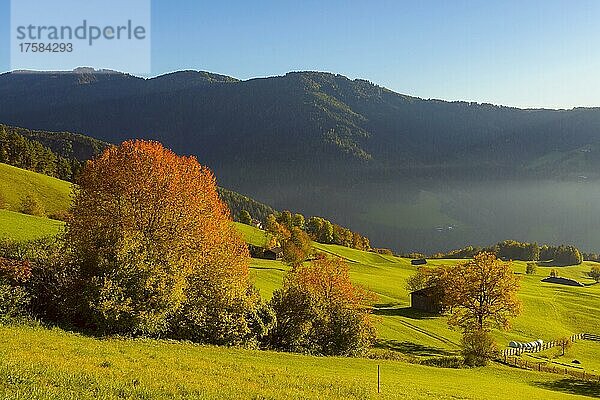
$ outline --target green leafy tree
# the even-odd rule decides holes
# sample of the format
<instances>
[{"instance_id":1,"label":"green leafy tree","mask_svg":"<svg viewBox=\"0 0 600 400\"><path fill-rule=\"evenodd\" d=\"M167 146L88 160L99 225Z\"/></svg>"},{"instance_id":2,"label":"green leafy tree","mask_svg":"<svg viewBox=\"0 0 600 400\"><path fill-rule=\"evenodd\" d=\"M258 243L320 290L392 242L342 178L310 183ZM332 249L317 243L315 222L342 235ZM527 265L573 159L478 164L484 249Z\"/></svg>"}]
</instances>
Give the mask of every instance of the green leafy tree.
<instances>
[{"instance_id":1,"label":"green leafy tree","mask_svg":"<svg viewBox=\"0 0 600 400\"><path fill-rule=\"evenodd\" d=\"M252 225L252 218L250 214L247 210L242 210L242 211L240 214L239 222L240 222L247 225Z\"/></svg>"},{"instance_id":2,"label":"green leafy tree","mask_svg":"<svg viewBox=\"0 0 600 400\"><path fill-rule=\"evenodd\" d=\"M302 230L305 230L305 218L302 214L296 213L293 217L292 223L294 227L297 227Z\"/></svg>"},{"instance_id":3,"label":"green leafy tree","mask_svg":"<svg viewBox=\"0 0 600 400\"><path fill-rule=\"evenodd\" d=\"M532 262L528 262L526 268L526 274L529 275L535 275L537 268L536 263Z\"/></svg>"}]
</instances>

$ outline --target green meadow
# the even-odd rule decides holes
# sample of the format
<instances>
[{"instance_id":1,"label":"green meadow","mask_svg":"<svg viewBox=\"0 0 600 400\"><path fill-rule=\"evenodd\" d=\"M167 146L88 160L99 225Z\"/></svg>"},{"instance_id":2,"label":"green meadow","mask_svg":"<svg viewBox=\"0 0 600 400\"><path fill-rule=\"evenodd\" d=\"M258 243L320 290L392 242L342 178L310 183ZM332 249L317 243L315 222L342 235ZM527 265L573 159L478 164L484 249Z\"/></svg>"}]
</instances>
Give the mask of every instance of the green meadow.
<instances>
[{"instance_id":1,"label":"green meadow","mask_svg":"<svg viewBox=\"0 0 600 400\"><path fill-rule=\"evenodd\" d=\"M555 375L525 371L496 365L474 369L448 369L409 364L404 362L353 358L317 357L262 351L196 345L183 342L113 338L97 339L55 329L20 326L0 326L0 397L4 399L265 399L468 399L563 399L568 393L573 400L597 393L600 385L593 383L583 384ZM381 394L377 393L377 365L381 371Z\"/></svg>"},{"instance_id":2,"label":"green meadow","mask_svg":"<svg viewBox=\"0 0 600 400\"><path fill-rule=\"evenodd\" d=\"M46 236L52 236L57 234L63 228L64 222L53 220L46 218L27 215L11 211L0 209L0 238L4 237L20 241L31 240Z\"/></svg>"},{"instance_id":3,"label":"green meadow","mask_svg":"<svg viewBox=\"0 0 600 400\"><path fill-rule=\"evenodd\" d=\"M406 279L417 271L408 259L355 250L340 246L314 243L318 251L341 257L348 262L352 281L375 292L379 296L374 309L379 339L373 354L382 357L392 350L401 353L399 358L413 362L343 358L324 358L251 350L199 346L188 343L112 338L97 339L63 331L32 326L0 326L0 397L8 399L95 398L129 398L133 399L176 398L312 398L335 399L349 398L466 399L498 399L498 388L502 387L502 397L515 399L562 398L566 393L600 397L600 384L582 384L556 375L542 374L495 365L476 369L445 369L413 364L432 358L459 354L460 333L448 328L445 317L420 313L410 309L409 293L405 286ZM585 275L594 263L557 268L559 275L580 280L586 287L570 287L541 283L552 268L538 267L535 275L525 275L526 262L513 262L515 272L521 276L520 298L523 303L523 314L514 320L511 331L493 333L502 348L511 340L528 341L539 339L548 341L583 332L600 334L600 287ZM33 186L48 209L63 210L68 206L70 184L0 164L0 186L12 210L22 195L33 190L23 182ZM579 341L563 357L554 349L524 357L528 360L600 374L600 343ZM0 236L25 240L57 233L62 226L61 222L0 209ZM281 286L288 267L280 261L251 259L251 275L265 301ZM267 238L265 232L253 227L236 223L239 232L249 244L262 245ZM376 395L376 371L378 363L382 369L382 394ZM429 260L430 267L455 263L459 260Z\"/></svg>"},{"instance_id":4,"label":"green meadow","mask_svg":"<svg viewBox=\"0 0 600 400\"><path fill-rule=\"evenodd\" d=\"M21 199L27 195L32 195L38 199L48 214L64 211L68 208L70 203L71 183L37 173L0 163L0 198L2 203L0 207L13 211L19 211L21 203Z\"/></svg>"}]
</instances>

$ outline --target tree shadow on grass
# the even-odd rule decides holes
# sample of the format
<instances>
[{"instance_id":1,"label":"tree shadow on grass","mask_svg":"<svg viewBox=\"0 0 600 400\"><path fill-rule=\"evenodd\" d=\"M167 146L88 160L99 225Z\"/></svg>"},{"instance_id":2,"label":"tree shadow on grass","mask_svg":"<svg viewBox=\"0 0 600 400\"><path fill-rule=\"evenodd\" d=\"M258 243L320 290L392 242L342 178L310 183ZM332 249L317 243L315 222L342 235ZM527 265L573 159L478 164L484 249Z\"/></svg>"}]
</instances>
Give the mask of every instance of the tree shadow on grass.
<instances>
[{"instance_id":1,"label":"tree shadow on grass","mask_svg":"<svg viewBox=\"0 0 600 400\"><path fill-rule=\"evenodd\" d=\"M287 270L283 268L276 267L272 267L260 266L252 265L248 268L256 270L270 270L283 272L287 272Z\"/></svg>"},{"instance_id":2,"label":"tree shadow on grass","mask_svg":"<svg viewBox=\"0 0 600 400\"><path fill-rule=\"evenodd\" d=\"M541 388L569 394L573 394L595 398L600 398L600 382L592 382L573 379L569 378L559 380L550 382L535 382L534 385Z\"/></svg>"},{"instance_id":3,"label":"tree shadow on grass","mask_svg":"<svg viewBox=\"0 0 600 400\"><path fill-rule=\"evenodd\" d=\"M410 307L382 307L378 308L376 306L373 310L373 314L383 316L400 316L412 319L421 320L428 319L432 319L440 316L439 314L423 312L423 311L416 310Z\"/></svg>"},{"instance_id":4,"label":"tree shadow on grass","mask_svg":"<svg viewBox=\"0 0 600 400\"><path fill-rule=\"evenodd\" d=\"M376 348L392 350L405 354L416 356L444 356L455 355L455 353L447 350L406 341L386 340L378 340L374 347Z\"/></svg>"}]
</instances>

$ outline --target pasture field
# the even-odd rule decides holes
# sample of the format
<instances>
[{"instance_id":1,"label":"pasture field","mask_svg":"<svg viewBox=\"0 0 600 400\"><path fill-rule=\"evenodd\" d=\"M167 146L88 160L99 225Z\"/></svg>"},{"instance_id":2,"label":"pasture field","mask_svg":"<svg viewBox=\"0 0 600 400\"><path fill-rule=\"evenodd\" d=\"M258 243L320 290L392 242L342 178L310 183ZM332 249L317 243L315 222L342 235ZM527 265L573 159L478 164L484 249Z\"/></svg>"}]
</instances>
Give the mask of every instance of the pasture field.
<instances>
[{"instance_id":1,"label":"pasture field","mask_svg":"<svg viewBox=\"0 0 600 400\"><path fill-rule=\"evenodd\" d=\"M12 211L19 211L21 203L21 199L26 195L30 194L36 197L44 207L47 214L67 211L70 203L71 183L54 178L41 174L0 163L0 197L3 203L0 208L5 208Z\"/></svg>"},{"instance_id":2,"label":"pasture field","mask_svg":"<svg viewBox=\"0 0 600 400\"><path fill-rule=\"evenodd\" d=\"M23 241L35 239L42 237L56 235L63 227L63 222L41 217L32 216L6 210L0 210L0 238L9 238L14 240Z\"/></svg>"},{"instance_id":3,"label":"pasture field","mask_svg":"<svg viewBox=\"0 0 600 400\"><path fill-rule=\"evenodd\" d=\"M378 301L374 312L378 319L380 346L390 348L415 355L440 355L456 353L460 340L460 332L449 329L445 318L417 312L410 308L409 292L405 285L406 279L416 272L417 268L411 265L408 259L365 252L334 245L317 244L315 248L330 254L340 256L349 262L352 281L378 294ZM595 285L586 274L594 263L586 262L578 266L558 267L538 267L535 275L525 275L526 263L517 261L512 264L516 272L521 278L521 288L519 296L523 303L523 313L513 323L512 329L507 332L494 332L499 344L504 347L512 340L526 342L539 339L549 341L576 333L598 333L600 329L600 285ZM288 267L279 261L253 260L251 266L257 285L265 299L269 299L273 290L280 286ZM573 278L587 285L586 287L571 287L540 282L555 268L561 276ZM462 260L428 260L428 266L452 265ZM600 344L589 344L589 351L595 352L600 360ZM573 353L583 344L579 343L574 346Z\"/></svg>"},{"instance_id":4,"label":"pasture field","mask_svg":"<svg viewBox=\"0 0 600 400\"><path fill-rule=\"evenodd\" d=\"M256 246L260 246L258 247L264 246L267 239L267 234L263 231L254 227L240 223L234 222L236 228L246 242L247 243Z\"/></svg>"},{"instance_id":5,"label":"pasture field","mask_svg":"<svg viewBox=\"0 0 600 400\"><path fill-rule=\"evenodd\" d=\"M0 328L0 397L5 398L195 398L300 398L305 397L334 398L369 398L375 396L372 375L377 363L382 365L384 376L382 398L497 398L494 388L500 385L508 390L505 397L522 398L556 398L566 393L587 395L600 393L599 385L591 384L582 385L559 376L539 374L500 366L471 370L440 369L395 361L337 358L319 358L246 350L196 346L190 344L157 341L108 339L98 340L57 330L49 330L36 327L11 326ZM355 250L340 246L314 243L316 250L343 258L349 263L352 282L376 292L378 299L374 310L379 338L376 351L395 350L411 357L432 357L459 354L460 332L449 329L445 317L416 312L410 308L409 292L405 286L406 279L417 271L408 259ZM520 298L523 302L523 314L514 320L511 331L493 333L502 348L512 339L525 342L540 338L546 341L585 332L600 334L600 287L586 276L593 263L555 268L561 276L580 280L586 287L568 287L540 282L554 268L539 266L535 275L525 275L526 262L513 262L514 271L521 276ZM58 199L45 198L47 210L67 208L70 187L68 183L0 164L0 186L15 194L7 203L17 205L21 195L30 191L21 188L26 180L38 188L40 193L55 193ZM554 349L523 357L533 362L551 363L593 373L600 373L600 343L579 341L562 357ZM0 210L0 235L22 241L54 234L62 228L62 222ZM279 261L251 259L251 276L266 301L281 284L290 267ZM265 243L266 233L251 226L234 223L246 242L259 246ZM428 260L428 266L453 265L461 260ZM167 368L157 368L163 362Z\"/></svg>"},{"instance_id":6,"label":"pasture field","mask_svg":"<svg viewBox=\"0 0 600 400\"><path fill-rule=\"evenodd\" d=\"M583 385L557 375L530 372L497 365L474 369L447 369L410 364L399 361L372 360L359 358L316 357L272 352L196 345L183 342L115 338L97 339L63 331L32 326L0 326L0 397L4 399L288 399L469 399L478 400L508 398L515 400L548 399L582 399L597 394L600 387L596 382ZM377 395L377 364L381 369L381 393Z\"/></svg>"}]
</instances>

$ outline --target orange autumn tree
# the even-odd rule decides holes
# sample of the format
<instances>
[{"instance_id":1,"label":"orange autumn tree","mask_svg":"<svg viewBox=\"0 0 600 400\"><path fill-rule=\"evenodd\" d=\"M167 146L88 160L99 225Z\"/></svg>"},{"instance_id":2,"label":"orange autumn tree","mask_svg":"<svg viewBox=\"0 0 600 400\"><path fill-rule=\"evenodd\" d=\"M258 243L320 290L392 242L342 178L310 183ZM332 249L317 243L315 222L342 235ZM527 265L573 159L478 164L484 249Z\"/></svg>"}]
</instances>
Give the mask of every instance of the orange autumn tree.
<instances>
[{"instance_id":1,"label":"orange autumn tree","mask_svg":"<svg viewBox=\"0 0 600 400\"><path fill-rule=\"evenodd\" d=\"M329 258L321 255L310 264L300 264L293 268L285 279L283 288L274 292L271 304L277 317L277 324L270 337L271 346L280 350L306 352L323 355L354 355L362 352L372 344L375 338L375 331L370 312L370 306L374 298L373 294L352 284L350 280L346 263L338 258Z\"/></svg>"},{"instance_id":2,"label":"orange autumn tree","mask_svg":"<svg viewBox=\"0 0 600 400\"><path fill-rule=\"evenodd\" d=\"M99 330L118 333L163 334L213 343L235 343L243 340L250 334L252 322L246 319L256 305L257 297L249 283L249 257L247 248L231 224L228 209L218 197L214 175L192 157L180 157L157 142L127 141L117 147L110 147L100 156L87 163L78 180L71 211L73 217L67 224L65 239L76 260L80 281L83 285L81 318Z\"/></svg>"}]
</instances>

